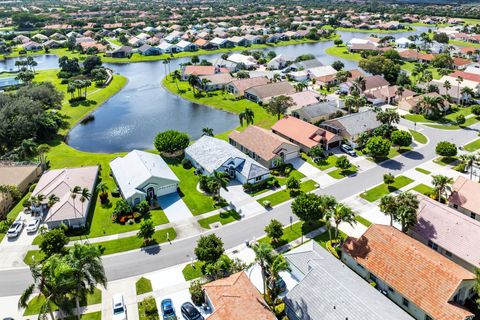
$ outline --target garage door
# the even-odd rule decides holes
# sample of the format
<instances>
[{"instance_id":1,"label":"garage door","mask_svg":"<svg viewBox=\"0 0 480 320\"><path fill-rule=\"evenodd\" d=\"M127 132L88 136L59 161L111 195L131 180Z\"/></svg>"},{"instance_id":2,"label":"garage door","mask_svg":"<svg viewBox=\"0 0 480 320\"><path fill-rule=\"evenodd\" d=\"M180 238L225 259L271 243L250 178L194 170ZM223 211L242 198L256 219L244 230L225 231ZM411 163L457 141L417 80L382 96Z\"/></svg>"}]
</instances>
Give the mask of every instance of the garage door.
<instances>
[{"instance_id":1,"label":"garage door","mask_svg":"<svg viewBox=\"0 0 480 320\"><path fill-rule=\"evenodd\" d=\"M285 154L284 158L285 158L284 160L286 161L294 159L298 157L298 152L293 152L291 153Z\"/></svg>"},{"instance_id":2,"label":"garage door","mask_svg":"<svg viewBox=\"0 0 480 320\"><path fill-rule=\"evenodd\" d=\"M157 192L157 196L161 196L176 192L177 190L178 185L176 184L171 184L173 185L164 186L158 189Z\"/></svg>"}]
</instances>

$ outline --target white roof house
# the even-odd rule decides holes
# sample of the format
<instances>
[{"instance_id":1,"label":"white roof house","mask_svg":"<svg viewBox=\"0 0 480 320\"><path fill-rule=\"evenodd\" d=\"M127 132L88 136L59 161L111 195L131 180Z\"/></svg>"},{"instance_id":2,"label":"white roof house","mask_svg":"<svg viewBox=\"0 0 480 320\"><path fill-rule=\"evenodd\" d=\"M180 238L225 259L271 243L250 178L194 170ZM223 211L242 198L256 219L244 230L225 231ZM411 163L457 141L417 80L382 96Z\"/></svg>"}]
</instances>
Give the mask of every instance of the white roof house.
<instances>
[{"instance_id":1,"label":"white roof house","mask_svg":"<svg viewBox=\"0 0 480 320\"><path fill-rule=\"evenodd\" d=\"M337 72L332 66L326 65L328 66L321 66L308 69L308 73L309 73L311 77L316 78L324 76L333 75L337 73Z\"/></svg>"},{"instance_id":2,"label":"white roof house","mask_svg":"<svg viewBox=\"0 0 480 320\"><path fill-rule=\"evenodd\" d=\"M159 155L137 150L133 150L124 157L118 157L110 162L111 171L124 199L131 204L135 205L148 197L152 198L172 193L177 191L179 179L165 162Z\"/></svg>"},{"instance_id":3,"label":"white roof house","mask_svg":"<svg viewBox=\"0 0 480 320\"><path fill-rule=\"evenodd\" d=\"M377 46L378 44L371 41L367 39L356 38L352 38L351 40L347 42L347 46L349 46L349 47L355 44L373 44Z\"/></svg>"},{"instance_id":4,"label":"white roof house","mask_svg":"<svg viewBox=\"0 0 480 320\"><path fill-rule=\"evenodd\" d=\"M170 42L165 41L161 41L159 45L157 47L164 53L168 53L180 51L180 50L177 45L169 43Z\"/></svg>"},{"instance_id":5,"label":"white roof house","mask_svg":"<svg viewBox=\"0 0 480 320\"><path fill-rule=\"evenodd\" d=\"M244 64L248 69L248 67L252 67L257 65L257 61L251 56L244 55L239 53L234 53L227 58L227 60L233 62L237 64Z\"/></svg>"},{"instance_id":6,"label":"white roof house","mask_svg":"<svg viewBox=\"0 0 480 320\"><path fill-rule=\"evenodd\" d=\"M403 38L396 39L395 42L397 46L401 48L405 48L410 47L408 46L414 42L408 39L409 38L401 37Z\"/></svg>"}]
</instances>

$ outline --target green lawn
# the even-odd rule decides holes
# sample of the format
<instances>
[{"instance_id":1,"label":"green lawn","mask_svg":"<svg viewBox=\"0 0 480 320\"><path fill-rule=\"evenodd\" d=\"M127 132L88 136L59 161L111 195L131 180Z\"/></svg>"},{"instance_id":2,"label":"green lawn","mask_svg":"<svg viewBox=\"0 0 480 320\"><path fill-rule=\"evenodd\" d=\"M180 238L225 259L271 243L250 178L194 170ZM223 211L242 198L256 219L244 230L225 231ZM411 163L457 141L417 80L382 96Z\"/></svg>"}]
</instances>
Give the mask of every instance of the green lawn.
<instances>
[{"instance_id":1,"label":"green lawn","mask_svg":"<svg viewBox=\"0 0 480 320\"><path fill-rule=\"evenodd\" d=\"M293 169L292 169L290 173L286 176L274 176L281 186L286 184L287 179L290 177L294 177L298 179L299 180L305 177L305 175L297 170Z\"/></svg>"},{"instance_id":2,"label":"green lawn","mask_svg":"<svg viewBox=\"0 0 480 320\"><path fill-rule=\"evenodd\" d=\"M215 215L199 220L198 221L198 222L202 227L206 229L210 229L210 224L217 222L219 222L223 225L225 225L232 222L237 221L241 219L241 216L234 210L228 210L230 211L225 211Z\"/></svg>"},{"instance_id":3,"label":"green lawn","mask_svg":"<svg viewBox=\"0 0 480 320\"><path fill-rule=\"evenodd\" d=\"M426 118L421 114L416 114L410 113L412 114L407 114L401 117L403 117L403 118L413 122L426 123L434 123L434 121Z\"/></svg>"},{"instance_id":4,"label":"green lawn","mask_svg":"<svg viewBox=\"0 0 480 320\"><path fill-rule=\"evenodd\" d=\"M428 140L426 136L419 132L411 129L409 129L410 132L412 136L415 141L422 144L426 144Z\"/></svg>"},{"instance_id":5,"label":"green lawn","mask_svg":"<svg viewBox=\"0 0 480 320\"><path fill-rule=\"evenodd\" d=\"M467 118L465 123L461 125L456 124L456 118L458 115L462 115L466 117L471 114L471 106L467 107L458 107L454 109L454 111L444 116L440 119L435 121L426 118L420 114L408 114L403 116L404 118L413 122L421 122L426 123L427 126L439 129L448 130L456 130L464 128L472 125L480 121L480 118L475 116Z\"/></svg>"},{"instance_id":6,"label":"green lawn","mask_svg":"<svg viewBox=\"0 0 480 320\"><path fill-rule=\"evenodd\" d=\"M316 162L309 156L305 154L302 154L301 157L304 160L315 167L316 167L321 170L326 170L335 166L336 165L336 161L338 157L334 155L329 156L323 159L320 159Z\"/></svg>"},{"instance_id":7,"label":"green lawn","mask_svg":"<svg viewBox=\"0 0 480 320\"><path fill-rule=\"evenodd\" d=\"M204 266L204 262L198 261L194 261L193 264L187 264L182 271L182 273L186 281L188 281L199 278L203 276L202 269L203 264Z\"/></svg>"},{"instance_id":8,"label":"green lawn","mask_svg":"<svg viewBox=\"0 0 480 320\"><path fill-rule=\"evenodd\" d=\"M152 290L152 285L150 280L146 278L142 277L136 282L136 293L137 295L141 295L145 293L153 291Z\"/></svg>"},{"instance_id":9,"label":"green lawn","mask_svg":"<svg viewBox=\"0 0 480 320\"><path fill-rule=\"evenodd\" d=\"M340 31L351 32L367 33L371 34L382 33L399 33L410 32L415 30L413 27L412 30L408 29L406 29L388 30L376 28L370 29L348 28L349 27L336 27L334 28L330 25L325 25L321 27L323 28L321 29L332 29Z\"/></svg>"},{"instance_id":10,"label":"green lawn","mask_svg":"<svg viewBox=\"0 0 480 320\"><path fill-rule=\"evenodd\" d=\"M319 244L325 249L326 249L326 243L329 241L330 237L329 232L325 232L317 236L312 240L316 241ZM340 230L339 231L339 238L344 239L346 239L348 236ZM334 237L334 232L335 232L334 228L332 228L331 233L332 240Z\"/></svg>"},{"instance_id":11,"label":"green lawn","mask_svg":"<svg viewBox=\"0 0 480 320\"><path fill-rule=\"evenodd\" d=\"M290 193L289 191L285 189L272 194L262 198L256 201L259 202L262 206L264 201L270 201L272 207L288 200L291 199ZM313 180L309 180L304 182L299 186L301 186L300 190L304 192L308 192L314 190L317 183Z\"/></svg>"},{"instance_id":12,"label":"green lawn","mask_svg":"<svg viewBox=\"0 0 480 320\"><path fill-rule=\"evenodd\" d=\"M396 146L392 146L390 149L390 151L387 157L389 159L391 159L395 157L399 156L399 155L412 150L412 148L411 146L405 147L401 147L399 150Z\"/></svg>"},{"instance_id":13,"label":"green lawn","mask_svg":"<svg viewBox=\"0 0 480 320\"><path fill-rule=\"evenodd\" d=\"M425 169L417 167L416 169L415 167L415 170L424 174L429 175L431 172Z\"/></svg>"},{"instance_id":14,"label":"green lawn","mask_svg":"<svg viewBox=\"0 0 480 320\"><path fill-rule=\"evenodd\" d=\"M101 320L101 311L97 311L99 312L88 313L86 314L82 314L80 317L81 320ZM77 320L77 317L72 316L70 317L64 318L64 320Z\"/></svg>"},{"instance_id":15,"label":"green lawn","mask_svg":"<svg viewBox=\"0 0 480 320\"><path fill-rule=\"evenodd\" d=\"M160 316L159 315L157 306L154 297L150 296L151 297L147 297L142 301L138 303L138 310L139 320L160 320ZM147 314L146 312L147 306L150 306L154 308L154 310L150 310L152 314Z\"/></svg>"},{"instance_id":16,"label":"green lawn","mask_svg":"<svg viewBox=\"0 0 480 320\"><path fill-rule=\"evenodd\" d=\"M348 52L348 47L345 45L342 45L338 46L333 46L326 49L325 52L330 55L349 60L359 61L361 58L361 54L357 53L352 53Z\"/></svg>"},{"instance_id":17,"label":"green lawn","mask_svg":"<svg viewBox=\"0 0 480 320\"><path fill-rule=\"evenodd\" d=\"M272 239L270 237L266 236L258 240L258 242L263 243L267 243L271 244L275 248L276 248L291 242L299 238L304 235L321 227L325 225L324 221L318 221L310 225L307 224L301 221L299 221L291 225L283 227L283 235L280 241L276 243L272 243Z\"/></svg>"},{"instance_id":18,"label":"green lawn","mask_svg":"<svg viewBox=\"0 0 480 320\"><path fill-rule=\"evenodd\" d=\"M23 201L29 198L31 193L29 192L26 193L18 202L9 212L7 215L7 219L10 219L15 220L23 209L23 204L22 206Z\"/></svg>"},{"instance_id":19,"label":"green lawn","mask_svg":"<svg viewBox=\"0 0 480 320\"><path fill-rule=\"evenodd\" d=\"M434 159L433 162L440 165L445 166L453 164L454 162L458 160L456 157L443 157L441 156Z\"/></svg>"},{"instance_id":20,"label":"green lawn","mask_svg":"<svg viewBox=\"0 0 480 320\"><path fill-rule=\"evenodd\" d=\"M480 149L480 139L477 139L467 144L463 147L466 151L473 152L479 149Z\"/></svg>"},{"instance_id":21,"label":"green lawn","mask_svg":"<svg viewBox=\"0 0 480 320\"><path fill-rule=\"evenodd\" d=\"M434 188L424 184L418 184L418 185L412 188L411 190L413 190L427 196L429 196L434 193Z\"/></svg>"},{"instance_id":22,"label":"green lawn","mask_svg":"<svg viewBox=\"0 0 480 320\"><path fill-rule=\"evenodd\" d=\"M163 79L162 83L164 87L173 93L186 99L200 104L205 105L236 114L243 112L246 108L250 108L255 114L254 124L261 127L269 129L277 120L277 117L268 113L265 108L256 103L253 102L246 99L237 99L232 95L228 93L223 93L219 90L210 92L206 94L202 93L203 96L199 97L194 96L193 88L185 81L173 81L172 76L168 76ZM241 130L242 126L238 129Z\"/></svg>"},{"instance_id":23,"label":"green lawn","mask_svg":"<svg viewBox=\"0 0 480 320\"><path fill-rule=\"evenodd\" d=\"M480 48L480 44L478 43L474 43L465 41L457 40L449 40L449 44L459 46L471 47L476 48Z\"/></svg>"},{"instance_id":24,"label":"green lawn","mask_svg":"<svg viewBox=\"0 0 480 320\"><path fill-rule=\"evenodd\" d=\"M351 165L348 169L341 169L339 168L329 172L327 174L336 179L341 179L349 176L357 172L358 170L356 166L355 165Z\"/></svg>"},{"instance_id":25,"label":"green lawn","mask_svg":"<svg viewBox=\"0 0 480 320\"><path fill-rule=\"evenodd\" d=\"M355 220L368 228L372 223L368 220L359 215L356 215L355 218Z\"/></svg>"},{"instance_id":26,"label":"green lawn","mask_svg":"<svg viewBox=\"0 0 480 320\"><path fill-rule=\"evenodd\" d=\"M106 40L113 44L118 46L122 46L122 44L118 39L114 38L107 38Z\"/></svg>"},{"instance_id":27,"label":"green lawn","mask_svg":"<svg viewBox=\"0 0 480 320\"><path fill-rule=\"evenodd\" d=\"M129 237L121 238L118 239L93 243L101 247L102 255L107 255L127 251L141 248L144 246L143 239L141 239L136 236ZM153 239L153 244L156 243L158 244L167 242L167 232L171 241L176 238L176 233L174 228L165 228L167 229L157 230L155 233ZM33 263L34 260L39 261L43 259L44 255L40 250L29 250L24 259L24 263L28 265ZM34 258L31 258L33 254Z\"/></svg>"},{"instance_id":28,"label":"green lawn","mask_svg":"<svg viewBox=\"0 0 480 320\"><path fill-rule=\"evenodd\" d=\"M383 183L373 188L368 190L364 193L361 193L360 196L364 199L370 202L373 202L379 199L383 196L390 193L395 191L413 182L413 180L407 177L403 176L396 176L393 184L387 185Z\"/></svg>"}]
</instances>

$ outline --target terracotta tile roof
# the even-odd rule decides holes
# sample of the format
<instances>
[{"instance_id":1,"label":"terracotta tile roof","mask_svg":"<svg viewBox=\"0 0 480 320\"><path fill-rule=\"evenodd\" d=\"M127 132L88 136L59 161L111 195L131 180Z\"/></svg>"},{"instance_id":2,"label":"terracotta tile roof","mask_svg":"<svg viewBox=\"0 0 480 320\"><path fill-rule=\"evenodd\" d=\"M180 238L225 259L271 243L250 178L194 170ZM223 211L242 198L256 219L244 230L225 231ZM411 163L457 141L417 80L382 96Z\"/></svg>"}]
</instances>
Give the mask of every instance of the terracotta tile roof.
<instances>
[{"instance_id":1,"label":"terracotta tile roof","mask_svg":"<svg viewBox=\"0 0 480 320\"><path fill-rule=\"evenodd\" d=\"M429 61L433 60L434 56L433 54L428 54L420 52L416 52L418 51L411 49L407 49L409 50L404 50L399 52L400 56L405 59L424 60Z\"/></svg>"},{"instance_id":2,"label":"terracotta tile roof","mask_svg":"<svg viewBox=\"0 0 480 320\"><path fill-rule=\"evenodd\" d=\"M351 74L351 77L348 78L348 80L354 80L356 78L362 76L360 77L365 77L365 74L361 71L358 69L352 69L354 70L349 70Z\"/></svg>"},{"instance_id":3,"label":"terracotta tile roof","mask_svg":"<svg viewBox=\"0 0 480 320\"><path fill-rule=\"evenodd\" d=\"M467 317L472 316L472 313L450 301L461 283L465 280L471 280L475 278L473 274L440 254L391 226L373 224L359 239L348 237L343 246L343 250L352 257L361 265L417 306L433 318L439 320L463 320Z\"/></svg>"},{"instance_id":4,"label":"terracotta tile roof","mask_svg":"<svg viewBox=\"0 0 480 320\"><path fill-rule=\"evenodd\" d=\"M480 213L480 184L461 176L459 176L452 186L452 192L449 198L449 202L458 206L466 209L475 213Z\"/></svg>"},{"instance_id":5,"label":"terracotta tile roof","mask_svg":"<svg viewBox=\"0 0 480 320\"><path fill-rule=\"evenodd\" d=\"M194 40L194 44L195 44L200 47L202 47L206 45L206 43L207 45L209 41L201 38L197 39L195 42Z\"/></svg>"},{"instance_id":6,"label":"terracotta tile roof","mask_svg":"<svg viewBox=\"0 0 480 320\"><path fill-rule=\"evenodd\" d=\"M243 320L247 319L266 320L274 320L276 319L253 284L250 281L247 275L243 271L224 278L202 285L208 298L213 306L214 310L208 319L213 320Z\"/></svg>"},{"instance_id":7,"label":"terracotta tile roof","mask_svg":"<svg viewBox=\"0 0 480 320\"><path fill-rule=\"evenodd\" d=\"M455 66L459 66L459 67L471 64L472 62L470 60L458 57L454 57L453 60Z\"/></svg>"},{"instance_id":8,"label":"terracotta tile roof","mask_svg":"<svg viewBox=\"0 0 480 320\"><path fill-rule=\"evenodd\" d=\"M192 74L200 76L203 75L212 75L218 73L228 73L228 69L222 68L218 68L214 66L205 66L189 65L185 67L184 72L185 75L189 75Z\"/></svg>"},{"instance_id":9,"label":"terracotta tile roof","mask_svg":"<svg viewBox=\"0 0 480 320\"><path fill-rule=\"evenodd\" d=\"M251 125L241 132L237 131L230 132L229 138L251 151L255 153L262 158L268 161L272 159L279 154L276 153L276 150L284 144L295 146L294 144L283 138L265 129L255 126Z\"/></svg>"},{"instance_id":10,"label":"terracotta tile roof","mask_svg":"<svg viewBox=\"0 0 480 320\"><path fill-rule=\"evenodd\" d=\"M329 142L338 136L331 132L318 127L314 125L291 116L285 116L285 117L276 122L272 127L272 131L277 132L309 148L314 147L318 145L323 141Z\"/></svg>"},{"instance_id":11,"label":"terracotta tile roof","mask_svg":"<svg viewBox=\"0 0 480 320\"><path fill-rule=\"evenodd\" d=\"M460 71L456 71L451 74L448 76L456 78L460 76L461 77L465 80L468 80L480 83L480 74L466 73L468 72Z\"/></svg>"},{"instance_id":12,"label":"terracotta tile roof","mask_svg":"<svg viewBox=\"0 0 480 320\"><path fill-rule=\"evenodd\" d=\"M461 52L466 54L471 53L475 53L475 52L477 49L473 47L463 47L459 49Z\"/></svg>"}]
</instances>

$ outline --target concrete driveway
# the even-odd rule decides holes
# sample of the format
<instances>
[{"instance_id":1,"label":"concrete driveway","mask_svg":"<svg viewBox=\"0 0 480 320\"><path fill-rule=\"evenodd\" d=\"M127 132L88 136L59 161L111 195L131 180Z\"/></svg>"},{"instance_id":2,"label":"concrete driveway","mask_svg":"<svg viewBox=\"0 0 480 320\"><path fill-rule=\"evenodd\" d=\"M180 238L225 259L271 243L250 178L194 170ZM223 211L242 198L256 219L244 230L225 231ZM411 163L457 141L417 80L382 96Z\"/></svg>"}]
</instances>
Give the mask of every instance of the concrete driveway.
<instances>
[{"instance_id":1,"label":"concrete driveway","mask_svg":"<svg viewBox=\"0 0 480 320\"><path fill-rule=\"evenodd\" d=\"M227 190L221 188L220 194L230 205L234 209L243 216L247 216L255 214L264 211L264 207L259 204L255 199L244 191L241 183L236 180L232 180L227 187Z\"/></svg>"},{"instance_id":2,"label":"concrete driveway","mask_svg":"<svg viewBox=\"0 0 480 320\"><path fill-rule=\"evenodd\" d=\"M289 161L287 162L292 164L295 169L303 174L308 177L320 175L323 172L317 168L304 160L300 158L296 158Z\"/></svg>"},{"instance_id":3,"label":"concrete driveway","mask_svg":"<svg viewBox=\"0 0 480 320\"><path fill-rule=\"evenodd\" d=\"M177 192L171 194L159 197L158 196L158 201L160 205L167 217L170 222L174 222L186 219L192 218L193 216L191 212Z\"/></svg>"}]
</instances>

